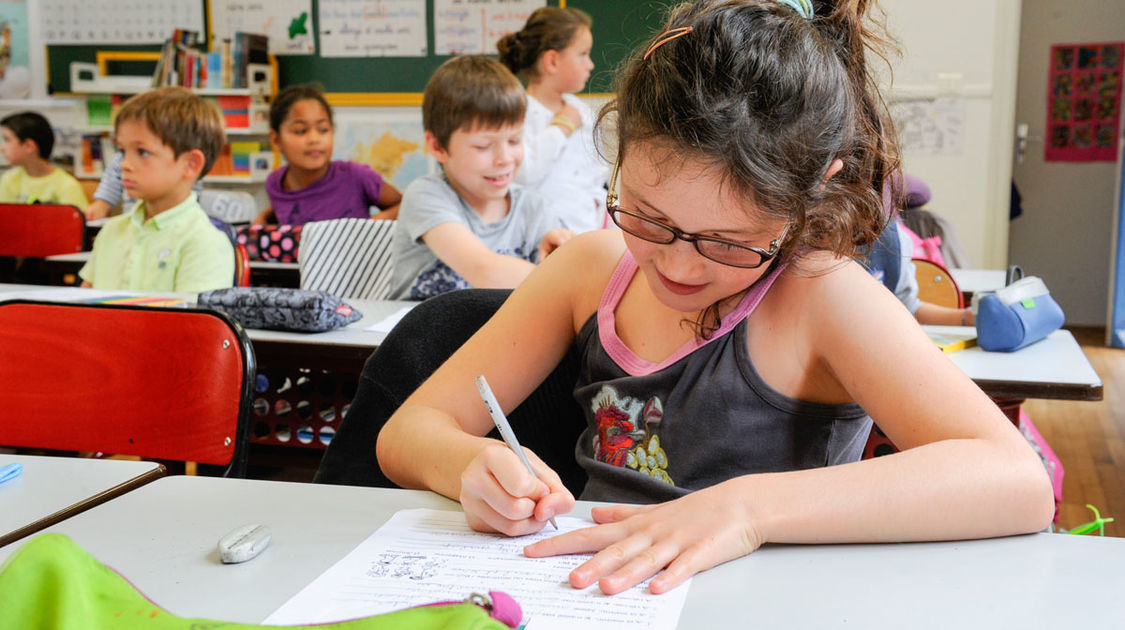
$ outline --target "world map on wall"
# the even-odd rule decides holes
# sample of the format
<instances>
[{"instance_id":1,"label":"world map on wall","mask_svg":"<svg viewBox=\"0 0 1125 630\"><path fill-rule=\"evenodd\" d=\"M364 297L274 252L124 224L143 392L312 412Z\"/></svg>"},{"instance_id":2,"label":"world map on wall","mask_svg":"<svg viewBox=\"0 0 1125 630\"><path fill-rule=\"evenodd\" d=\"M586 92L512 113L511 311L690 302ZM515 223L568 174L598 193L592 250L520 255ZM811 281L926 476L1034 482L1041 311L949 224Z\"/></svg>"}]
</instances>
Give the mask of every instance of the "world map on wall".
<instances>
[{"instance_id":1,"label":"world map on wall","mask_svg":"<svg viewBox=\"0 0 1125 630\"><path fill-rule=\"evenodd\" d=\"M434 166L431 159L424 150L424 134L420 120L395 120L379 121L337 118L333 159L353 161L369 165L401 191L417 177L433 172Z\"/></svg>"}]
</instances>

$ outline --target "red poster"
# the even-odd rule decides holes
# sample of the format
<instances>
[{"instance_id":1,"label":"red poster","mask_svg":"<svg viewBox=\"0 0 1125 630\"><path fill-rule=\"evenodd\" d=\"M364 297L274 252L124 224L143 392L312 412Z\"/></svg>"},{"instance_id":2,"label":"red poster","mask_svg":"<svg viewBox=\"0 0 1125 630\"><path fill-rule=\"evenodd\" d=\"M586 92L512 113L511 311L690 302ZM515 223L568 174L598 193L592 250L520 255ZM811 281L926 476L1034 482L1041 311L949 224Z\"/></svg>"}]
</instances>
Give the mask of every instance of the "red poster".
<instances>
[{"instance_id":1,"label":"red poster","mask_svg":"<svg viewBox=\"0 0 1125 630\"><path fill-rule=\"evenodd\" d=\"M1119 129L1124 43L1096 43L1092 44L1063 44L1052 46L1050 54L1045 160L1075 162L1098 161L1116 161Z\"/></svg>"}]
</instances>

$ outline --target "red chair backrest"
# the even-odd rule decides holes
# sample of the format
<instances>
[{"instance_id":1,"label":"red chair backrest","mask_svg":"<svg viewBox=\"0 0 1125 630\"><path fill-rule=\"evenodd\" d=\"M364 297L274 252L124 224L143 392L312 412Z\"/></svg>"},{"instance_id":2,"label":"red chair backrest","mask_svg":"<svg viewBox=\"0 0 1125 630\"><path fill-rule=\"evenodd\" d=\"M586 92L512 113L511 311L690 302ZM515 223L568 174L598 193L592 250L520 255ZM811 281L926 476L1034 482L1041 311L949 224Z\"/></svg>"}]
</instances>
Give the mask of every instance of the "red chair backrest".
<instances>
[{"instance_id":1,"label":"red chair backrest","mask_svg":"<svg viewBox=\"0 0 1125 630\"><path fill-rule=\"evenodd\" d=\"M7 446L100 452L228 466L228 474L243 475L254 371L254 354L243 329L225 314L209 310L87 304L15 301L0 303L0 444Z\"/></svg>"},{"instance_id":2,"label":"red chair backrest","mask_svg":"<svg viewBox=\"0 0 1125 630\"><path fill-rule=\"evenodd\" d=\"M247 248L241 243L235 243L235 285L242 287L250 287L250 260Z\"/></svg>"},{"instance_id":3,"label":"red chair backrest","mask_svg":"<svg viewBox=\"0 0 1125 630\"><path fill-rule=\"evenodd\" d=\"M82 251L85 235L85 217L75 206L51 204L0 204L0 256L43 257Z\"/></svg>"}]
</instances>

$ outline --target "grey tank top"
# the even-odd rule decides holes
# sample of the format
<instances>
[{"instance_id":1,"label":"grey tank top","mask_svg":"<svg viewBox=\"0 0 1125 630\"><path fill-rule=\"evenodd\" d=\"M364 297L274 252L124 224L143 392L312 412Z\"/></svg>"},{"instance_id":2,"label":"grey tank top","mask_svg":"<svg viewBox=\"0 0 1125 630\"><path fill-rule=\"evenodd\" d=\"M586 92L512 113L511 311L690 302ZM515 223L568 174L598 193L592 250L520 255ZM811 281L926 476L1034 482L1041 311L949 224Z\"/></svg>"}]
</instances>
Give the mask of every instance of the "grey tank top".
<instances>
[{"instance_id":1,"label":"grey tank top","mask_svg":"<svg viewBox=\"0 0 1125 630\"><path fill-rule=\"evenodd\" d=\"M642 503L666 501L741 475L815 468L859 460L871 426L871 418L855 403L839 405L801 401L783 395L766 384L754 367L748 352L747 318L784 268L780 267L757 282L709 340L693 340L659 364L640 359L615 334L614 311L638 266L627 251L608 284L597 311L583 326L576 339L583 358L574 396L586 415L587 426L576 447L576 457L590 478L580 498L585 500Z\"/></svg>"}]
</instances>

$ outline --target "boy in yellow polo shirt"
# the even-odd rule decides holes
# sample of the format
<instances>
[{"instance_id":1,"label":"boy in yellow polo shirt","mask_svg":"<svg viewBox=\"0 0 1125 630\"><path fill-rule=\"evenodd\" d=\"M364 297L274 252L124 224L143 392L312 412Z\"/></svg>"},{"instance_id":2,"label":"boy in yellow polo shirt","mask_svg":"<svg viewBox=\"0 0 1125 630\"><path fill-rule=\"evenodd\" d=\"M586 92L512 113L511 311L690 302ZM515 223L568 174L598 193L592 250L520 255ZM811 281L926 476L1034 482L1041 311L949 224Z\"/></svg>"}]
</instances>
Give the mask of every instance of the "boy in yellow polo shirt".
<instances>
[{"instance_id":1,"label":"boy in yellow polo shirt","mask_svg":"<svg viewBox=\"0 0 1125 630\"><path fill-rule=\"evenodd\" d=\"M115 123L116 143L123 153L122 182L130 197L141 200L127 213L109 220L97 236L90 259L79 273L84 286L108 290L167 291L195 293L234 285L234 251L228 237L215 228L201 208L191 186L210 170L226 139L220 115L215 108L184 88L166 86L131 97L119 110Z\"/></svg>"},{"instance_id":2,"label":"boy in yellow polo shirt","mask_svg":"<svg viewBox=\"0 0 1125 630\"><path fill-rule=\"evenodd\" d=\"M52 165L49 161L55 139L50 123L42 116L32 111L9 115L0 121L1 151L11 167L0 178L0 203L40 203L69 204L81 209L89 203L79 182L67 172Z\"/></svg>"}]
</instances>

